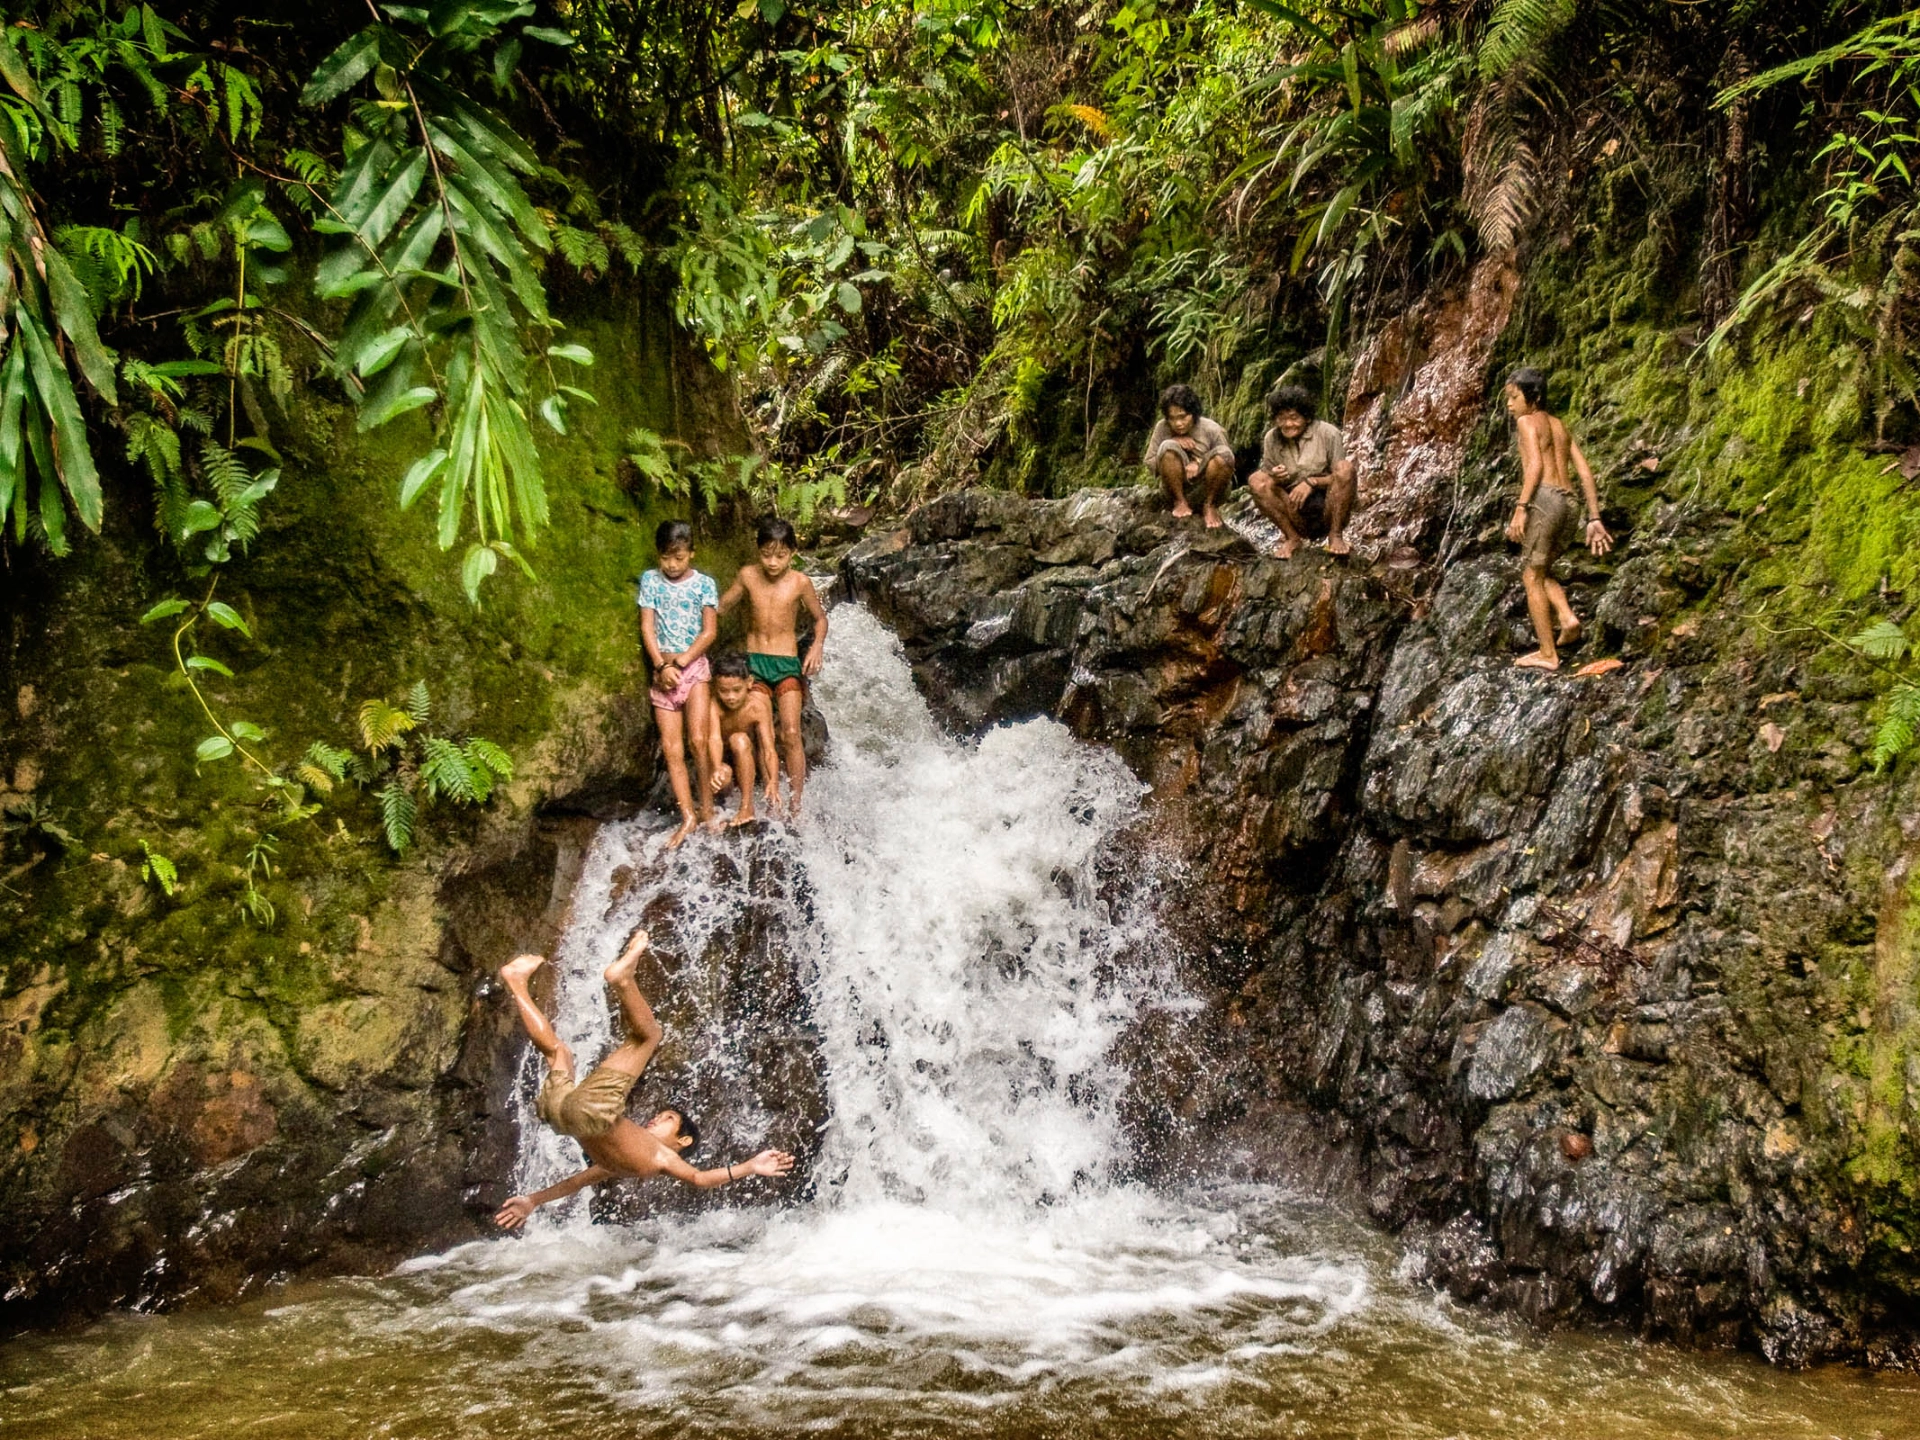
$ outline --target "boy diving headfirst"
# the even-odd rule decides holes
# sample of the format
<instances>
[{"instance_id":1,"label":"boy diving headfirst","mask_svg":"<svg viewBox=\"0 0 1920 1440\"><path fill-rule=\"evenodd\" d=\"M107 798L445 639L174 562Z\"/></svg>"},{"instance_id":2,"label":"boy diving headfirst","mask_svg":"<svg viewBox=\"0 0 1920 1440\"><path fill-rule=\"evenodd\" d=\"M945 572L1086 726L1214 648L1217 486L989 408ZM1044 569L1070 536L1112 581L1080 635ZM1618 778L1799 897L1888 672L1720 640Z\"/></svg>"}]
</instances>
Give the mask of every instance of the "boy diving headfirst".
<instances>
[{"instance_id":1,"label":"boy diving headfirst","mask_svg":"<svg viewBox=\"0 0 1920 1440\"><path fill-rule=\"evenodd\" d=\"M770 515L762 519L756 529L757 563L743 567L719 603L723 615L744 597L749 604L747 660L756 686L768 692L775 710L777 737L791 788L790 817L798 819L807 770L801 724L805 681L820 673L829 620L812 580L805 574L790 568L798 539L790 523ZM804 607L814 622L814 635L804 660L797 653L796 607ZM777 784L769 803L777 814Z\"/></svg>"},{"instance_id":2,"label":"boy diving headfirst","mask_svg":"<svg viewBox=\"0 0 1920 1440\"><path fill-rule=\"evenodd\" d=\"M700 1188L713 1188L747 1176L776 1177L790 1171L794 1156L771 1148L745 1161L697 1171L681 1155L696 1146L699 1132L690 1118L674 1107L662 1109L642 1127L624 1116L628 1095L656 1052L664 1032L634 980L637 963L649 944L647 932L639 930L603 976L619 1000L629 1036L582 1081L576 1081L573 1056L529 994L528 981L546 958L535 954L521 954L499 971L515 1002L522 1024L550 1067L535 1106L541 1118L557 1132L579 1141L593 1165L534 1194L509 1197L493 1218L501 1229L516 1229L539 1207L604 1181L625 1178L643 1179L662 1174Z\"/></svg>"}]
</instances>

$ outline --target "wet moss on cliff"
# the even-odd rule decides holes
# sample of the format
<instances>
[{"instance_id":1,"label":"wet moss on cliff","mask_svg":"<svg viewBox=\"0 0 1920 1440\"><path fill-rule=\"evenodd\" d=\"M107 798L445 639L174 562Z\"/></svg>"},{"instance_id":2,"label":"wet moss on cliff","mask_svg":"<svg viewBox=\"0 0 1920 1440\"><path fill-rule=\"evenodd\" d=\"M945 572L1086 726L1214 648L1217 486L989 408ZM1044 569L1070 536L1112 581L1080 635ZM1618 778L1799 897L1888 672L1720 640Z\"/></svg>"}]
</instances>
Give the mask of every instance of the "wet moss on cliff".
<instances>
[{"instance_id":1,"label":"wet moss on cliff","mask_svg":"<svg viewBox=\"0 0 1920 1440\"><path fill-rule=\"evenodd\" d=\"M254 640L215 630L201 643L235 673L203 680L217 711L261 726L268 760L292 761L314 740L350 746L358 702L426 680L442 732L487 735L511 753L517 773L483 809L434 808L422 818L423 846L399 861L384 846L371 798L342 785L309 822L280 819L233 760L195 766L194 748L208 728L173 667L165 629L134 623L160 597L203 593L145 526L142 487L123 475L106 534L57 567L18 554L5 583L12 629L0 660L7 723L0 727L0 800L50 812L76 843L15 840L0 869L0 1194L20 1221L0 1257L19 1306L90 1291L74 1264L88 1245L132 1259L101 1265L92 1299L164 1298L192 1286L218 1243L188 1243L171 1216L199 1192L210 1214L238 1201L253 1171L290 1174L279 1211L316 1217L353 1177L332 1174L370 1133L396 1137L365 1164L414 1166L411 1184L455 1197L421 1209L431 1226L459 1213L460 1157L440 1147L448 1075L467 1035L473 960L450 936L443 891L460 873L508 863L527 846L536 814L556 803L593 806L642 794L653 763L631 591L658 515L622 485L621 437L636 424L669 434L724 428L728 418L675 367L687 367L661 311L644 300L601 300L567 331L595 352L597 407L575 406L570 433L543 446L554 521L528 553L538 578L497 577L474 610L425 510L400 513L394 496L419 436L356 433L350 411L318 381L300 387L273 436L288 462L257 542L220 575L218 595L247 618ZM141 878L142 840L178 866L173 895ZM262 1274L274 1272L279 1238L252 1236ZM271 925L242 906L250 884L273 908ZM81 1213L114 1233L87 1241L71 1224ZM481 944L545 943L532 933L492 936Z\"/></svg>"}]
</instances>

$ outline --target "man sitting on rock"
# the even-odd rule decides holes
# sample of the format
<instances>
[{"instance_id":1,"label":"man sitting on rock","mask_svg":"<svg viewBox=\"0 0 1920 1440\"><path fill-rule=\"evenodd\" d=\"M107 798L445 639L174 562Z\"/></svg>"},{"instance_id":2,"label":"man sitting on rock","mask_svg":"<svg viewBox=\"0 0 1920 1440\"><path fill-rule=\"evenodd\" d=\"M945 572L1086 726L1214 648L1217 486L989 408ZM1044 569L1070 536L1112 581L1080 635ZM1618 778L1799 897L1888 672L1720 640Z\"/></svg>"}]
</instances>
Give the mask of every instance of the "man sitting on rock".
<instances>
[{"instance_id":1,"label":"man sitting on rock","mask_svg":"<svg viewBox=\"0 0 1920 1440\"><path fill-rule=\"evenodd\" d=\"M1337 556L1351 553L1343 529L1356 504L1356 467L1347 457L1342 432L1331 423L1315 418L1312 395L1300 385L1282 383L1273 387L1265 398L1271 425L1263 436L1261 464L1247 482L1257 506L1283 533L1274 551L1277 558L1288 559L1306 539L1325 537L1328 552Z\"/></svg>"},{"instance_id":2,"label":"man sitting on rock","mask_svg":"<svg viewBox=\"0 0 1920 1440\"><path fill-rule=\"evenodd\" d=\"M713 1188L747 1176L775 1177L787 1173L794 1163L791 1153L768 1149L746 1161L696 1171L681 1155L697 1145L698 1129L682 1109L663 1108L642 1127L624 1116L628 1095L659 1046L664 1032L634 980L637 965L648 944L648 933L638 929L619 958L602 973L620 1003L629 1036L581 1082L576 1082L573 1056L530 995L527 983L546 958L536 954L519 955L500 970L501 977L514 999L524 1028L550 1067L535 1106L541 1118L558 1133L578 1139L593 1165L534 1194L512 1196L493 1218L501 1229L518 1229L537 1208L604 1180L665 1175L699 1188Z\"/></svg>"},{"instance_id":3,"label":"man sitting on rock","mask_svg":"<svg viewBox=\"0 0 1920 1440\"><path fill-rule=\"evenodd\" d=\"M1168 387L1160 397L1161 416L1149 438L1143 458L1146 468L1160 479L1172 501L1172 516L1183 519L1192 515L1186 486L1197 481L1203 488L1203 518L1206 528L1216 528L1223 524L1218 507L1234 475L1235 454L1224 428L1203 415L1198 394L1184 383Z\"/></svg>"}]
</instances>

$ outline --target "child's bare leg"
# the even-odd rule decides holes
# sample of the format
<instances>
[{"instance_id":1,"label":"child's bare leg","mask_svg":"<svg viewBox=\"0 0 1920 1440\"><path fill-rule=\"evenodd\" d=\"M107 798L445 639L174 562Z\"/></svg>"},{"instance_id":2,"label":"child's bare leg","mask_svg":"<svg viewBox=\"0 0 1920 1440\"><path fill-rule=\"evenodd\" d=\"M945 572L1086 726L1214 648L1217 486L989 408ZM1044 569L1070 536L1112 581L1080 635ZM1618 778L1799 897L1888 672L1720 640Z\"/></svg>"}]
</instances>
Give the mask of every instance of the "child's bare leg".
<instances>
[{"instance_id":1,"label":"child's bare leg","mask_svg":"<svg viewBox=\"0 0 1920 1440\"><path fill-rule=\"evenodd\" d=\"M694 764L694 791L699 820L711 826L714 816L712 780L712 758L705 739L710 733L711 715L710 706L712 702L709 685L702 683L694 686L688 698L686 709L687 732L694 740L691 746Z\"/></svg>"},{"instance_id":2,"label":"child's bare leg","mask_svg":"<svg viewBox=\"0 0 1920 1440\"><path fill-rule=\"evenodd\" d=\"M670 850L682 843L694 828L696 817L690 785L686 757L686 717L680 712L655 706L654 714L660 733L670 784L681 818L681 824L666 843Z\"/></svg>"},{"instance_id":3,"label":"child's bare leg","mask_svg":"<svg viewBox=\"0 0 1920 1440\"><path fill-rule=\"evenodd\" d=\"M499 973L514 1000L520 1020L531 1041L542 1054L551 1068L569 1076L574 1072L571 1051L561 1042L548 1019L532 998L528 986L531 975L545 962L545 957L535 954L522 954L503 966Z\"/></svg>"},{"instance_id":4,"label":"child's bare leg","mask_svg":"<svg viewBox=\"0 0 1920 1440\"><path fill-rule=\"evenodd\" d=\"M1187 500L1185 490L1187 478L1185 466L1174 452L1170 450L1162 453L1156 465L1157 472L1172 502L1172 515L1177 518L1190 517L1193 513Z\"/></svg>"},{"instance_id":5,"label":"child's bare leg","mask_svg":"<svg viewBox=\"0 0 1920 1440\"><path fill-rule=\"evenodd\" d=\"M1218 528L1224 523L1218 509L1233 477L1233 467L1223 457L1215 456L1207 462L1203 476L1205 484L1203 511L1203 518L1206 528Z\"/></svg>"},{"instance_id":6,"label":"child's bare leg","mask_svg":"<svg viewBox=\"0 0 1920 1440\"><path fill-rule=\"evenodd\" d=\"M802 796L807 776L807 762L804 750L801 721L804 698L801 686L788 685L776 696L777 714L777 735L790 786L790 816L798 819Z\"/></svg>"},{"instance_id":7,"label":"child's bare leg","mask_svg":"<svg viewBox=\"0 0 1920 1440\"><path fill-rule=\"evenodd\" d=\"M628 1038L601 1062L623 1073L637 1075L642 1073L659 1040L661 1028L647 1001L638 988L635 975L639 958L647 949L649 938L644 929L636 932L619 958L603 970L603 978L614 992L622 1011Z\"/></svg>"},{"instance_id":8,"label":"child's bare leg","mask_svg":"<svg viewBox=\"0 0 1920 1440\"><path fill-rule=\"evenodd\" d=\"M730 825L738 826L750 823L755 819L754 806L755 767L754 748L750 736L742 732L731 736L727 743L736 782L740 787L741 801Z\"/></svg>"},{"instance_id":9,"label":"child's bare leg","mask_svg":"<svg viewBox=\"0 0 1920 1440\"><path fill-rule=\"evenodd\" d=\"M1581 623L1571 606L1564 589L1560 583L1549 575L1545 581L1546 594L1557 623L1556 647L1564 647L1572 643L1579 635L1582 628Z\"/></svg>"},{"instance_id":10,"label":"child's bare leg","mask_svg":"<svg viewBox=\"0 0 1920 1440\"><path fill-rule=\"evenodd\" d=\"M1514 662L1517 667L1556 670L1559 665L1551 621L1551 607L1546 592L1547 578L1543 567L1529 566L1523 570L1523 584L1526 591L1529 614L1540 647L1536 651L1522 656Z\"/></svg>"}]
</instances>

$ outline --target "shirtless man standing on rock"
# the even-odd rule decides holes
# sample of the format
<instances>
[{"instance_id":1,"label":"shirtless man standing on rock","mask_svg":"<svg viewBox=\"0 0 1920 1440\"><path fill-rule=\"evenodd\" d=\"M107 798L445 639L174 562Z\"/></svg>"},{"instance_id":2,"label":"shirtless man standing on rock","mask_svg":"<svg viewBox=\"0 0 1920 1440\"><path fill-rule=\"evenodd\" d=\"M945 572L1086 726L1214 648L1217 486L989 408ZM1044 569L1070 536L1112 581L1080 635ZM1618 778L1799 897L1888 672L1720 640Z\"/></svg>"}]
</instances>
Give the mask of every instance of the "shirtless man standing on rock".
<instances>
[{"instance_id":1,"label":"shirtless man standing on rock","mask_svg":"<svg viewBox=\"0 0 1920 1440\"><path fill-rule=\"evenodd\" d=\"M546 958L536 954L519 955L499 971L514 1000L523 1026L550 1068L535 1105L541 1118L558 1133L579 1140L592 1165L546 1189L509 1198L493 1218L501 1229L518 1229L537 1208L604 1181L665 1175L704 1190L750 1176L775 1177L788 1173L795 1161L790 1153L769 1149L745 1161L698 1171L681 1156L696 1146L699 1132L691 1119L676 1107L663 1108L642 1126L624 1116L628 1095L656 1052L664 1032L634 980L637 965L648 944L648 933L638 929L619 958L604 970L604 979L617 995L629 1036L581 1082L576 1082L573 1056L529 994L529 980Z\"/></svg>"},{"instance_id":2,"label":"shirtless man standing on rock","mask_svg":"<svg viewBox=\"0 0 1920 1440\"><path fill-rule=\"evenodd\" d=\"M1582 627L1560 583L1551 576L1551 567L1574 538L1578 503L1567 478L1570 469L1578 473L1584 492L1587 519L1583 537L1593 555L1605 554L1613 541L1602 523L1595 479L1587 460L1561 420L1545 409L1546 376L1535 368L1516 370L1502 389L1507 409L1515 419L1522 470L1521 495L1505 532L1509 540L1522 544L1522 578L1538 648L1513 662L1518 668L1559 669L1559 649L1576 640Z\"/></svg>"}]
</instances>

